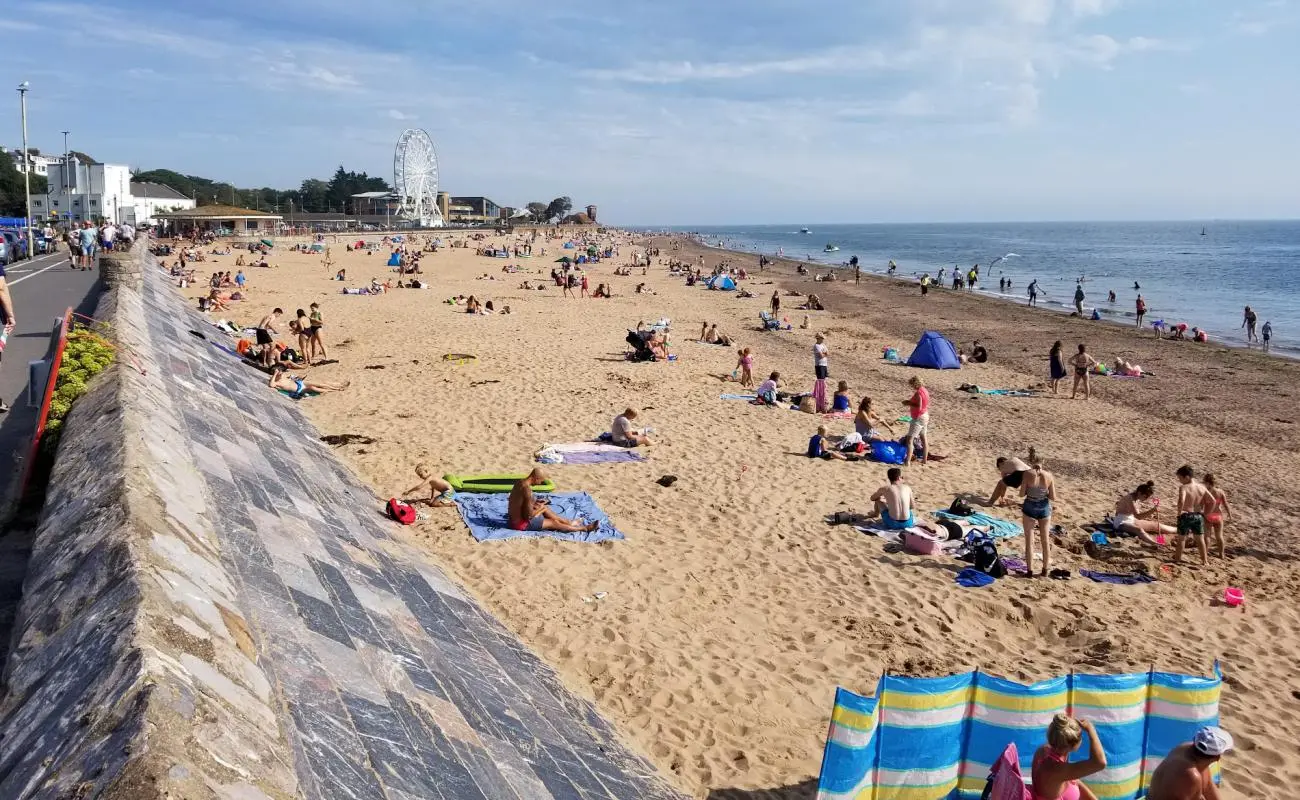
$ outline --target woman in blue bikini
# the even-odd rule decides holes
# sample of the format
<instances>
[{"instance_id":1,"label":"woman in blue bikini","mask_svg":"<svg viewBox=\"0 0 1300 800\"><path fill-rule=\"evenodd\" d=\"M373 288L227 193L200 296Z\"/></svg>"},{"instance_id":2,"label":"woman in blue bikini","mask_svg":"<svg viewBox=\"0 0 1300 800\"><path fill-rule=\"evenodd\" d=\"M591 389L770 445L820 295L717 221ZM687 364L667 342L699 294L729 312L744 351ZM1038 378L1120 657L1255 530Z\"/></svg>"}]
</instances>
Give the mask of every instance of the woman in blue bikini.
<instances>
[{"instance_id":1,"label":"woman in blue bikini","mask_svg":"<svg viewBox=\"0 0 1300 800\"><path fill-rule=\"evenodd\" d=\"M273 371L269 383L270 388L285 391L295 399L300 399L310 393L321 393L347 390L351 383L347 381L341 384L330 384L312 381L296 376L288 375L281 369L277 368Z\"/></svg>"}]
</instances>

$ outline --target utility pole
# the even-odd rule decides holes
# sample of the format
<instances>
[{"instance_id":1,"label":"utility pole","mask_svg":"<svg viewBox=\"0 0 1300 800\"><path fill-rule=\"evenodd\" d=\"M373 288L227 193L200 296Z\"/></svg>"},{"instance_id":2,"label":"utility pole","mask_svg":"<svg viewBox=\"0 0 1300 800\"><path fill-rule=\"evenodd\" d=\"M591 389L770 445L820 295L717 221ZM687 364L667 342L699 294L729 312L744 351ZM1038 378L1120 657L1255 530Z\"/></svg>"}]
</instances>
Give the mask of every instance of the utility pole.
<instances>
[{"instance_id":1,"label":"utility pole","mask_svg":"<svg viewBox=\"0 0 1300 800\"><path fill-rule=\"evenodd\" d=\"M64 130L62 132L64 139L64 157L61 172L61 200L64 202L69 202L68 198L70 187L70 183L68 179L67 171L69 159L68 144L68 136L70 131ZM58 216L62 217L62 213Z\"/></svg>"},{"instance_id":2,"label":"utility pole","mask_svg":"<svg viewBox=\"0 0 1300 800\"><path fill-rule=\"evenodd\" d=\"M35 257L32 223L30 184L31 165L28 159L28 151L26 105L26 96L29 86L28 82L24 80L17 88L20 95L20 100L22 127L22 156L23 160L26 206L27 255L29 259Z\"/></svg>"}]
</instances>

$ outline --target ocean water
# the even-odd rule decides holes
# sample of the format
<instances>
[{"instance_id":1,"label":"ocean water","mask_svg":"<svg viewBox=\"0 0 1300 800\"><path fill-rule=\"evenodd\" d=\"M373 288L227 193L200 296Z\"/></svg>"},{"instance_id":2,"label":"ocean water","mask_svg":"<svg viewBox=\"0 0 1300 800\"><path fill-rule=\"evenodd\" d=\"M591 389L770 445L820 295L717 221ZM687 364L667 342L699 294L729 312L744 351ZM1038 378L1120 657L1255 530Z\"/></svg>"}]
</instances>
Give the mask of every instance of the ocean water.
<instances>
[{"instance_id":1,"label":"ocean water","mask_svg":"<svg viewBox=\"0 0 1300 800\"><path fill-rule=\"evenodd\" d=\"M801 225L733 226L689 229L708 244L837 266L856 254L864 271L884 273L891 258L897 265L897 277L912 279L945 268L945 282L950 286L954 264L966 271L980 263L981 292L1024 304L1028 283L1037 278L1040 289L1039 305L1071 311L1076 282L1083 277L1086 312L1096 307L1106 319L1132 322L1138 285L1148 307L1147 322L1160 319L1202 327L1217 341L1232 345L1246 345L1242 321L1246 304L1257 312L1260 329L1266 320L1273 324L1273 348L1281 355L1300 356L1300 221L1195 222L916 224L805 225L811 233L800 233ZM1000 277L1010 278L1013 288L1003 295L998 288ZM827 243L840 247L837 252L822 252ZM1108 303L1108 292L1114 290L1117 302Z\"/></svg>"}]
</instances>

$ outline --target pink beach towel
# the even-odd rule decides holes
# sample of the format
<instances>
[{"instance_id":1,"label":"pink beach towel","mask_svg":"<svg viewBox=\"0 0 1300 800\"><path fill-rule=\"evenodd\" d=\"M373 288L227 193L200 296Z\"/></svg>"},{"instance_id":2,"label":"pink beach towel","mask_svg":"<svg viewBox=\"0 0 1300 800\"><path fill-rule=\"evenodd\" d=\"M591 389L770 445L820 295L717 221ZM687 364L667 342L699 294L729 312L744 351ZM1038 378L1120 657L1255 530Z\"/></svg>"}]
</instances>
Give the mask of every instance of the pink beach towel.
<instances>
[{"instance_id":1,"label":"pink beach towel","mask_svg":"<svg viewBox=\"0 0 1300 800\"><path fill-rule=\"evenodd\" d=\"M825 379L817 379L815 382L813 393L817 413L823 413L828 412L829 408L827 400Z\"/></svg>"},{"instance_id":2,"label":"pink beach towel","mask_svg":"<svg viewBox=\"0 0 1300 800\"><path fill-rule=\"evenodd\" d=\"M1033 800L1033 796L1025 784L1020 770L1018 753L1015 743L1010 743L993 766L992 772L993 776L989 800Z\"/></svg>"}]
</instances>

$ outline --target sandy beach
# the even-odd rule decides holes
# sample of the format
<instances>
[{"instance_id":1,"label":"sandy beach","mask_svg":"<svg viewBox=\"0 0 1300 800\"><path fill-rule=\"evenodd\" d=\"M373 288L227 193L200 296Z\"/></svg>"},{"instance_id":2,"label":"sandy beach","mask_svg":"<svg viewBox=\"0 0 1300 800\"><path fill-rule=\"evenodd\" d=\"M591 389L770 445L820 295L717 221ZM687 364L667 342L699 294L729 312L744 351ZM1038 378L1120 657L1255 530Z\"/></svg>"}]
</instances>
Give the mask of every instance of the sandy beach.
<instances>
[{"instance_id":1,"label":"sandy beach","mask_svg":"<svg viewBox=\"0 0 1300 800\"><path fill-rule=\"evenodd\" d=\"M1221 714L1238 747L1224 762L1225 797L1282 797L1300 778L1300 684L1294 676L1300 653L1300 533L1290 526L1300 511L1300 486L1290 479L1300 445L1300 363L1217 346L1159 341L1137 332L945 290L922 298L915 286L864 275L863 282L816 283L781 263L742 282L755 298L685 286L658 264L623 278L611 274L641 248L619 233L620 256L589 268L590 284L612 283L612 300L564 299L559 289L521 290L523 279L545 284L562 239L538 240L532 259L480 257L470 248L444 248L420 261L431 289L345 297L339 289L390 278L386 251L349 252L331 237L328 267L320 254L272 252L273 268L248 268L249 298L213 314L251 327L276 305L289 312L319 302L331 364L309 369L312 379L353 382L350 389L300 401L323 434L359 434L375 442L340 446L340 455L385 498L414 484L417 463L441 473L527 471L542 444L589 440L629 405L656 431L647 463L547 467L561 489L590 492L628 538L594 545L533 538L476 544L453 509L435 509L408 531L580 692L592 698L661 769L698 798L812 798L835 685L868 692L883 670L932 676L976 667L1026 681L1079 670L1111 672L1156 668L1208 674L1217 658L1226 675ZM987 494L997 480L994 458L1035 447L1057 479L1057 521L1066 528L1053 560L1076 573L1070 581L1009 578L978 591L953 584L960 561L886 551L883 541L823 520L829 513L870 508L869 494L884 483L885 465L808 460L806 443L820 423L840 435L853 423L724 400L737 350L694 342L706 320L754 351L756 379L778 369L790 390L811 390L813 335L826 335L832 381L848 380L854 400L868 394L887 420L902 414L912 370L880 359L887 345L908 354L924 329L938 329L962 346L981 339L993 358L957 371L920 371L933 393L932 447L946 459L905 471L922 509L946 508L956 493ZM1218 476L1232 503L1227 559L1162 568L1170 557L1118 539L1105 560L1085 554L1083 524L1101 521L1121 494L1150 479L1168 507L1177 497L1174 470L1185 463ZM1059 338L1070 354L1079 341L1104 362L1120 355L1155 374L1138 380L1096 378L1092 399L995 397L958 392L958 384L1020 389L1046 384L1047 350ZM631 363L623 358L627 329L671 318L673 362ZM781 298L794 331L761 332L757 316L774 290L818 293L828 311L795 312L799 297ZM707 249L686 241L655 239L662 256L756 268L756 257ZM1080 567L1123 572L1139 562L1160 579L1151 585L1113 586L1078 577ZM510 315L471 316L445 299L462 293L512 308ZM198 277L235 268L235 256L206 256ZM1244 589L1246 606L1228 609L1214 601L1227 585ZM1021 555L1023 538L1002 545L1005 555ZM469 363L443 361L446 353L474 354ZM520 264L529 274L502 274L503 264ZM662 474L679 477L669 489L655 483ZM1018 510L992 512L1019 522Z\"/></svg>"}]
</instances>

